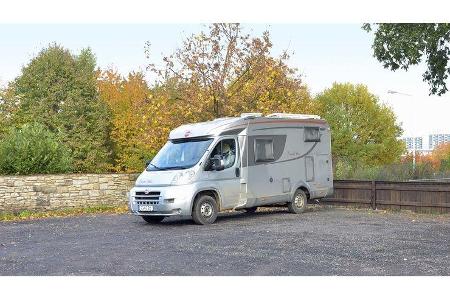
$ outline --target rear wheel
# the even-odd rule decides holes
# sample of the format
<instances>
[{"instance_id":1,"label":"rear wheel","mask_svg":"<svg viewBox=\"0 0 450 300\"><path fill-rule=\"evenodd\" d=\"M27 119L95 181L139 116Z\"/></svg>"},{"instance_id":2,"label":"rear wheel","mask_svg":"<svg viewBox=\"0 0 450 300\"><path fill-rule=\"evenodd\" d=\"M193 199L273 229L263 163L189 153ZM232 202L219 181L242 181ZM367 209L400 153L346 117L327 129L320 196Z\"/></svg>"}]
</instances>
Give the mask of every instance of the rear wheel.
<instances>
[{"instance_id":1,"label":"rear wheel","mask_svg":"<svg viewBox=\"0 0 450 300\"><path fill-rule=\"evenodd\" d=\"M216 202L214 198L208 195L201 195L195 200L192 213L192 217L195 223L202 225L208 224L212 224L216 220L218 212L218 207Z\"/></svg>"},{"instance_id":2,"label":"rear wheel","mask_svg":"<svg viewBox=\"0 0 450 300\"><path fill-rule=\"evenodd\" d=\"M160 223L165 217L163 216L142 216L142 217L147 223L154 224Z\"/></svg>"},{"instance_id":3,"label":"rear wheel","mask_svg":"<svg viewBox=\"0 0 450 300\"><path fill-rule=\"evenodd\" d=\"M307 204L307 198L306 194L303 190L299 189L295 192L292 202L288 202L288 208L291 213L299 214L300 213L304 212L305 209Z\"/></svg>"}]
</instances>

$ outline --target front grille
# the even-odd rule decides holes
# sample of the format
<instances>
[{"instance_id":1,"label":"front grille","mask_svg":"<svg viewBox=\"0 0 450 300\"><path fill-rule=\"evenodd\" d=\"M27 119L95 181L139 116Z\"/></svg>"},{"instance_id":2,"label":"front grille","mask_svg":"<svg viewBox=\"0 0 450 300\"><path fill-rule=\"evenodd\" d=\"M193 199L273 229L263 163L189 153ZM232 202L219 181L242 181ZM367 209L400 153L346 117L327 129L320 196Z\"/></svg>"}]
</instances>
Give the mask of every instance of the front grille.
<instances>
[{"instance_id":1,"label":"front grille","mask_svg":"<svg viewBox=\"0 0 450 300\"><path fill-rule=\"evenodd\" d=\"M146 193L145 191L136 191L135 198L137 200L155 200L159 200L160 194L160 192L158 191L150 191Z\"/></svg>"},{"instance_id":2,"label":"front grille","mask_svg":"<svg viewBox=\"0 0 450 300\"><path fill-rule=\"evenodd\" d=\"M137 201L137 204L140 205L155 205L159 204L159 201Z\"/></svg>"}]
</instances>

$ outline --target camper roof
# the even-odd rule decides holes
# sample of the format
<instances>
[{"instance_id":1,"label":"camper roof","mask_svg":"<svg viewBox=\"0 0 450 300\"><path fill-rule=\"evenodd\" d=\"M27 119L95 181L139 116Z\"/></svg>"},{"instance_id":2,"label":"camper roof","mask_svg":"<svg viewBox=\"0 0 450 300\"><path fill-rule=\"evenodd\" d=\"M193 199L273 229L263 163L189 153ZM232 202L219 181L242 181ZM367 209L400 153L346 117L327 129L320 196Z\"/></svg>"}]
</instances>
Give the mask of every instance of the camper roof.
<instances>
[{"instance_id":1,"label":"camper roof","mask_svg":"<svg viewBox=\"0 0 450 300\"><path fill-rule=\"evenodd\" d=\"M265 117L272 118L278 118L297 119L321 119L320 116L316 115L306 114L298 114L280 113L273 113L268 115Z\"/></svg>"},{"instance_id":2,"label":"camper roof","mask_svg":"<svg viewBox=\"0 0 450 300\"><path fill-rule=\"evenodd\" d=\"M251 121L256 119L261 120L266 120L269 122L276 121L273 119L278 119L282 120L284 119L309 120L320 120L320 117L316 115L290 114L282 113L275 113L264 116L260 113L245 113L238 117L233 117L219 118L211 121L181 125L170 132L169 139L179 139L197 137L214 136L235 128L244 127Z\"/></svg>"},{"instance_id":3,"label":"camper roof","mask_svg":"<svg viewBox=\"0 0 450 300\"><path fill-rule=\"evenodd\" d=\"M208 136L213 135L215 131L222 129L235 122L242 118L235 117L233 118L221 118L210 121L197 123L187 124L178 127L171 131L169 137L171 139L177 139L195 137Z\"/></svg>"}]
</instances>

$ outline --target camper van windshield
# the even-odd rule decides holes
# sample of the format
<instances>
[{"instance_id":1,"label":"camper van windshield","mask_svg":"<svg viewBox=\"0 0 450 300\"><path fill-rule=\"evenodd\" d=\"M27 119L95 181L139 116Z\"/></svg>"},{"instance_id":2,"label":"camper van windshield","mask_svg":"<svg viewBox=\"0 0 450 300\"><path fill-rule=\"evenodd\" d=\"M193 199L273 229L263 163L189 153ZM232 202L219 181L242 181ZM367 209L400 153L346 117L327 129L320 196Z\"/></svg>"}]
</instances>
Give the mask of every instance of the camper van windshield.
<instances>
[{"instance_id":1,"label":"camper van windshield","mask_svg":"<svg viewBox=\"0 0 450 300\"><path fill-rule=\"evenodd\" d=\"M213 139L185 139L181 140L175 140L169 141L165 144L147 167L147 171L156 171L174 169L186 169L191 167L198 163L198 162L211 143Z\"/></svg>"}]
</instances>

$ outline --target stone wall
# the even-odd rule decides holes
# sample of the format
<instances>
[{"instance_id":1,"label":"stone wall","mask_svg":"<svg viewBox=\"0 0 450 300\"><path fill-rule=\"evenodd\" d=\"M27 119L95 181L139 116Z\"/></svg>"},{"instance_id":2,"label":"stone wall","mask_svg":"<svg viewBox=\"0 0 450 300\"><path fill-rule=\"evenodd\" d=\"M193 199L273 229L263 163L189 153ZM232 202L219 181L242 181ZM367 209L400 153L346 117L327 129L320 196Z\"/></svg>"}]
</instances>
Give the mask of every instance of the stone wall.
<instances>
[{"instance_id":1,"label":"stone wall","mask_svg":"<svg viewBox=\"0 0 450 300\"><path fill-rule=\"evenodd\" d=\"M50 210L62 208L68 208L94 206L103 205L118 205L127 203L127 193L134 184L138 174L63 174L59 175L10 176L0 176L0 212L11 212L25 210Z\"/></svg>"}]
</instances>

